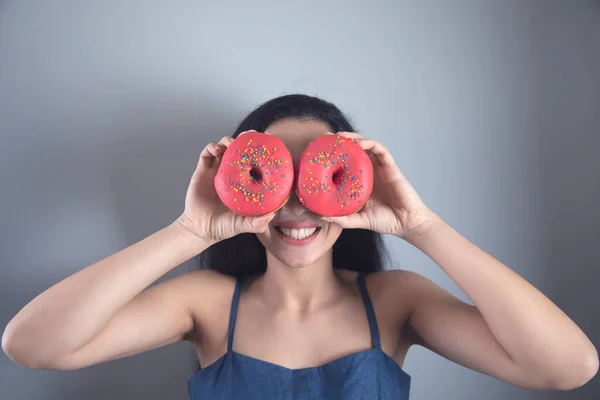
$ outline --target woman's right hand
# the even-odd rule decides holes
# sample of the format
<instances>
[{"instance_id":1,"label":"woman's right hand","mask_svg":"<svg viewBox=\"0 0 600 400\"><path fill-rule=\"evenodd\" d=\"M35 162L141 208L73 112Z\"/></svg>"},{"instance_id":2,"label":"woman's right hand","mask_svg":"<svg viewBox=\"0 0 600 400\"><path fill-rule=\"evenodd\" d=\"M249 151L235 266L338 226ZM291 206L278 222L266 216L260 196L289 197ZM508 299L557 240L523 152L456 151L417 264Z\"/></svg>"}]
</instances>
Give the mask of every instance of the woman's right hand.
<instances>
[{"instance_id":1,"label":"woman's right hand","mask_svg":"<svg viewBox=\"0 0 600 400\"><path fill-rule=\"evenodd\" d=\"M197 167L193 174L186 194L184 211L178 220L182 228L210 245L241 233L255 233L264 232L274 216L274 212L257 217L246 217L236 214L225 206L219 198L214 187L214 178L219 167L222 155L230 144L235 140L230 137L223 137L217 144L209 143L201 153ZM251 131L244 131L241 135Z\"/></svg>"}]
</instances>

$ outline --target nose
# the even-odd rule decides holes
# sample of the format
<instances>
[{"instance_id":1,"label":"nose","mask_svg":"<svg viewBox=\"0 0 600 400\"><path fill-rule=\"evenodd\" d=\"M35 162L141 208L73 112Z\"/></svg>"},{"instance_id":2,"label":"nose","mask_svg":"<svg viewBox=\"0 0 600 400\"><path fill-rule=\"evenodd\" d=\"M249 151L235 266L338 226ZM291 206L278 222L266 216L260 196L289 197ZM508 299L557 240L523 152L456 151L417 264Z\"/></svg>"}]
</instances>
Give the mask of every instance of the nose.
<instances>
[{"instance_id":1,"label":"nose","mask_svg":"<svg viewBox=\"0 0 600 400\"><path fill-rule=\"evenodd\" d=\"M288 212L296 216L300 216L308 211L302 204L296 194L293 189L288 200L282 208Z\"/></svg>"}]
</instances>

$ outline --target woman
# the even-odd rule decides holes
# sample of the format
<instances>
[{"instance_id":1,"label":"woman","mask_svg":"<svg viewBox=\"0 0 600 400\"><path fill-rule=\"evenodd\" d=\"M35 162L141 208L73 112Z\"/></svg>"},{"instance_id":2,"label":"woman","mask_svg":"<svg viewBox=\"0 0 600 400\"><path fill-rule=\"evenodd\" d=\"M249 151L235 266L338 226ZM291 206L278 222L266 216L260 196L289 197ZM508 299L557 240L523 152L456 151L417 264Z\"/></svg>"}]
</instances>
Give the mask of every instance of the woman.
<instances>
[{"instance_id":1,"label":"woman","mask_svg":"<svg viewBox=\"0 0 600 400\"><path fill-rule=\"evenodd\" d=\"M234 139L226 137L203 150L188 189L183 214L171 224L147 238L68 277L32 300L9 323L3 335L3 349L15 362L33 368L72 370L184 340L192 342L202 369L188 382L191 398L250 399L309 398L342 399L408 398L410 378L401 368L410 345L419 344L459 364L521 387L566 390L581 386L595 375L599 365L596 349L586 336L558 307L524 279L457 233L424 204L382 144L358 135L336 106L312 96L288 95L264 103L243 120L234 137L247 130L266 131L282 139L296 160L311 139L330 131L355 140L371 155L376 175L375 190L369 203L354 215L324 219L306 210L294 196L276 213L254 218L239 217L224 207L214 192L213 178L224 150ZM424 277L410 271L383 271L382 234L394 235L414 245L438 264L474 302L475 307L464 303ZM202 259L209 268L190 272L145 289L169 270L202 252ZM310 235L309 239L296 242L297 237Z\"/></svg>"}]
</instances>

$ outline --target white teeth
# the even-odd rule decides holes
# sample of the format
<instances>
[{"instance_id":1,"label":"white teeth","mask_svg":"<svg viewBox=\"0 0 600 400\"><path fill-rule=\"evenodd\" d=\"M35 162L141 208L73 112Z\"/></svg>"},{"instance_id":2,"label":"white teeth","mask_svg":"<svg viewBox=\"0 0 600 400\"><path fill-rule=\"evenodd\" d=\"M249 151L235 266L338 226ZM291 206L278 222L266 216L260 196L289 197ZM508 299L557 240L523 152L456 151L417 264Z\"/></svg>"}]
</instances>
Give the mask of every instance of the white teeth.
<instances>
[{"instance_id":1,"label":"white teeth","mask_svg":"<svg viewBox=\"0 0 600 400\"><path fill-rule=\"evenodd\" d=\"M316 232L317 228L308 228L292 229L280 227L281 232L285 235L293 239L298 240L306 238L310 236Z\"/></svg>"}]
</instances>

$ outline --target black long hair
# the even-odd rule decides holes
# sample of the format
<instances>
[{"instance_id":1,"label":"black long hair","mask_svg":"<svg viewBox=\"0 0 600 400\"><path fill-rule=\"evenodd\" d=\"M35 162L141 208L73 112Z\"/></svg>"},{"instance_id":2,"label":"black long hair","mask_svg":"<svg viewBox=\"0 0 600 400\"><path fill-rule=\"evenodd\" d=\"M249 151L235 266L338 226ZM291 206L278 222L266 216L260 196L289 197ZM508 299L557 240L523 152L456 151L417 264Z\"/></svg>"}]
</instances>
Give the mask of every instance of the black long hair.
<instances>
[{"instance_id":1,"label":"black long hair","mask_svg":"<svg viewBox=\"0 0 600 400\"><path fill-rule=\"evenodd\" d=\"M291 94L272 99L259 106L243 119L232 135L235 139L241 132L253 129L263 133L274 122L287 118L303 120L316 120L327 124L332 132L348 131L356 132L346 116L333 104L316 97L300 94ZM253 233L245 233L216 243L199 255L199 267L210 269L241 279L251 275L259 275L265 272L267 265L265 248ZM369 230L359 229L344 229L333 246L333 267L368 273L383 270L387 254L381 234Z\"/></svg>"}]
</instances>

